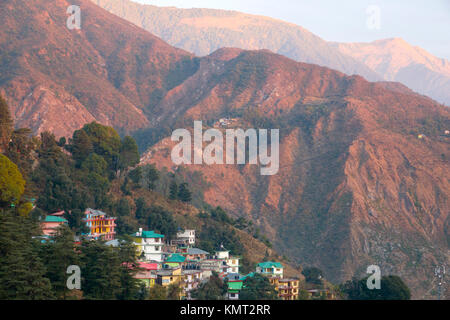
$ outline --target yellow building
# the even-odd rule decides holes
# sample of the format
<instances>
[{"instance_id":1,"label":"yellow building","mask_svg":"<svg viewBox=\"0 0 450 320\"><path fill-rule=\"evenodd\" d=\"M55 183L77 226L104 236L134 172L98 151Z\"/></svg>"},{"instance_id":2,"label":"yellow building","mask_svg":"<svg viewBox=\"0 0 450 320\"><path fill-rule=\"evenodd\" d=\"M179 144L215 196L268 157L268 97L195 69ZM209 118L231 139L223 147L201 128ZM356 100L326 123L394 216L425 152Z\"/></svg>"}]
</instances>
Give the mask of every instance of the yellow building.
<instances>
[{"instance_id":1,"label":"yellow building","mask_svg":"<svg viewBox=\"0 0 450 320\"><path fill-rule=\"evenodd\" d=\"M180 292L180 299L185 299L186 295L184 288L185 285L184 276L182 273L182 269L180 268L177 268L173 269L167 269L161 270L157 272L156 283L162 286L167 288L171 285L179 285L181 289Z\"/></svg>"},{"instance_id":2,"label":"yellow building","mask_svg":"<svg viewBox=\"0 0 450 320\"><path fill-rule=\"evenodd\" d=\"M276 277L270 277L269 280L272 285L275 286L275 290L278 292L278 296L283 300L296 300L298 299L299 291L299 280L297 279L283 279Z\"/></svg>"}]
</instances>

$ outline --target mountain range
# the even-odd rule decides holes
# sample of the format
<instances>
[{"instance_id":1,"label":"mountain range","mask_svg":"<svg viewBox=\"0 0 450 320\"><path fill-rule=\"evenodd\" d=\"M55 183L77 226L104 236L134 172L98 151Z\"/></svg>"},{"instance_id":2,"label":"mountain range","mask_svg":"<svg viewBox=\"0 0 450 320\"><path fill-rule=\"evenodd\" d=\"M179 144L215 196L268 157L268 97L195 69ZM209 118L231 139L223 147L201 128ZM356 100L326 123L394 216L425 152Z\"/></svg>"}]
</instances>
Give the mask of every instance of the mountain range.
<instances>
[{"instance_id":1,"label":"mountain range","mask_svg":"<svg viewBox=\"0 0 450 320\"><path fill-rule=\"evenodd\" d=\"M348 75L319 65L298 62L268 50L245 50L237 48L224 48L202 57L174 47L139 27L106 11L88 0L50 1L3 0L0 4L0 18L3 24L0 34L0 93L9 101L17 126L31 126L36 133L45 130L67 136L87 122L95 120L115 127L122 133L137 134L142 145L150 146L141 161L178 171L170 159L170 132L176 128L190 128L194 120L203 120L206 126L211 126L223 117L234 118L233 125L243 128L280 128L280 170L276 176L261 176L257 167L250 165L186 166L189 171L201 171L208 183L204 198L207 203L224 207L230 214L249 218L265 233L276 249L286 255L292 262L320 267L328 278L336 282L364 273L369 264L378 264L384 274L394 273L403 277L417 297L433 297L433 266L438 263L448 263L450 239L450 162L449 136L444 133L450 126L450 112L448 108L395 82L369 82L360 75ZM66 8L73 4L81 6L82 30L68 30Z\"/></svg>"},{"instance_id":2,"label":"mountain range","mask_svg":"<svg viewBox=\"0 0 450 320\"><path fill-rule=\"evenodd\" d=\"M232 11L208 9L183 9L139 4L130 0L90 0L98 5L115 14L160 37L172 45L186 50L200 56L207 55L222 47L233 47L251 50L260 49L267 49L286 56L297 61L316 64L334 69L350 75L358 74L370 81L384 80L401 82L416 92L429 96L441 103L450 104L450 61L438 58L418 47L413 46L399 38L382 40L369 43L339 43L327 42L301 26L267 17Z\"/></svg>"}]
</instances>

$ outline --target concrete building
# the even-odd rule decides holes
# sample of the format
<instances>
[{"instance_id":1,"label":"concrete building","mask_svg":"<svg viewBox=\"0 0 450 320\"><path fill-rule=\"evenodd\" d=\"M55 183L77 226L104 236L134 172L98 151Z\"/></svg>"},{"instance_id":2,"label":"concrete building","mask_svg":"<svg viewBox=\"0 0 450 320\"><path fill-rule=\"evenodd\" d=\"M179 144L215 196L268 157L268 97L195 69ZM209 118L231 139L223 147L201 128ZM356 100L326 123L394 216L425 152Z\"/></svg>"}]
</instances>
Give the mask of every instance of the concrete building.
<instances>
[{"instance_id":1,"label":"concrete building","mask_svg":"<svg viewBox=\"0 0 450 320\"><path fill-rule=\"evenodd\" d=\"M140 262L139 265L140 271L136 273L134 277L144 283L147 288L152 288L156 282L157 277L156 273L159 269L159 265L156 263L150 263Z\"/></svg>"},{"instance_id":2,"label":"concrete building","mask_svg":"<svg viewBox=\"0 0 450 320\"><path fill-rule=\"evenodd\" d=\"M256 268L256 273L259 273L266 276L272 277L283 278L283 270L284 268L281 263L268 261L268 262L259 263Z\"/></svg>"},{"instance_id":3,"label":"concrete building","mask_svg":"<svg viewBox=\"0 0 450 320\"><path fill-rule=\"evenodd\" d=\"M62 225L68 225L68 221L65 219L59 216L48 215L41 223L41 227L42 231L45 236L52 236L56 234L58 228Z\"/></svg>"},{"instance_id":4,"label":"concrete building","mask_svg":"<svg viewBox=\"0 0 450 320\"><path fill-rule=\"evenodd\" d=\"M192 229L186 229L186 230L178 232L176 236L176 239L172 240L172 244L180 245L188 247L191 247L195 245L196 239L196 231Z\"/></svg>"},{"instance_id":5,"label":"concrete building","mask_svg":"<svg viewBox=\"0 0 450 320\"><path fill-rule=\"evenodd\" d=\"M83 220L86 224L89 229L89 233L85 235L88 239L93 240L98 240L100 239L108 241L110 240L114 240L116 232L115 231L116 223L115 225L116 217L108 217L105 213L101 211L88 208L85 212L85 217Z\"/></svg>"},{"instance_id":6,"label":"concrete building","mask_svg":"<svg viewBox=\"0 0 450 320\"><path fill-rule=\"evenodd\" d=\"M299 291L299 280L297 279L283 279L273 278L278 280L276 280L277 285L275 286L279 296L282 300L296 300L298 299Z\"/></svg>"},{"instance_id":7,"label":"concrete building","mask_svg":"<svg viewBox=\"0 0 450 320\"><path fill-rule=\"evenodd\" d=\"M153 231L144 231L140 227L139 231L131 235L135 244L137 248L138 258L146 261L161 262L163 261L163 249L164 241L163 243L164 236Z\"/></svg>"}]
</instances>

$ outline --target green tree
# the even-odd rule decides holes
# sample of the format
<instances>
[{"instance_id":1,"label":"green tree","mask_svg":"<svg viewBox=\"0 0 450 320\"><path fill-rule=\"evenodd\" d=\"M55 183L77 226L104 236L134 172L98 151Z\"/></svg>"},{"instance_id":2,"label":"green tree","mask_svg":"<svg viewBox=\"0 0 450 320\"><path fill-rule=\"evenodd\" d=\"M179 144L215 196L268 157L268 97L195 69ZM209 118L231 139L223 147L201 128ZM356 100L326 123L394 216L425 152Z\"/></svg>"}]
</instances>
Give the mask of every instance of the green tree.
<instances>
[{"instance_id":1,"label":"green tree","mask_svg":"<svg viewBox=\"0 0 450 320\"><path fill-rule=\"evenodd\" d=\"M4 155L0 154L0 208L7 208L13 205L17 205L19 202L25 189L25 181L22 176L17 166L12 162Z\"/></svg>"},{"instance_id":2,"label":"green tree","mask_svg":"<svg viewBox=\"0 0 450 320\"><path fill-rule=\"evenodd\" d=\"M198 300L223 300L225 294L227 290L226 285L220 278L216 272L213 272L210 278L207 282L202 284L196 289L192 291L192 297Z\"/></svg>"},{"instance_id":3,"label":"green tree","mask_svg":"<svg viewBox=\"0 0 450 320\"><path fill-rule=\"evenodd\" d=\"M141 289L140 285L139 280L135 278L135 274L139 271L138 265L136 257L136 248L132 242L128 239L121 242L119 248L118 255L119 253L120 271L120 283L121 290L117 297L120 300L130 300L140 298L141 295L140 290Z\"/></svg>"},{"instance_id":4,"label":"green tree","mask_svg":"<svg viewBox=\"0 0 450 320\"><path fill-rule=\"evenodd\" d=\"M27 128L22 128L13 131L11 135L10 142L8 146L7 152L5 154L10 160L16 164L27 182L27 189L29 189L30 180L32 171L33 164L35 160L33 152L37 147L38 143L38 139L32 136L32 131Z\"/></svg>"},{"instance_id":5,"label":"green tree","mask_svg":"<svg viewBox=\"0 0 450 320\"><path fill-rule=\"evenodd\" d=\"M143 217L140 221L145 225L146 225L149 230L157 230L165 235L166 239L170 240L174 237L177 231L177 224L174 219L171 213L163 208L159 206L152 206L146 209Z\"/></svg>"},{"instance_id":6,"label":"green tree","mask_svg":"<svg viewBox=\"0 0 450 320\"><path fill-rule=\"evenodd\" d=\"M122 293L121 282L121 266L119 257L116 248L106 246L100 241L83 241L81 248L81 253L80 262L82 280L81 283L81 287L83 291L83 296L87 299L95 299L112 300L116 299Z\"/></svg>"},{"instance_id":7,"label":"green tree","mask_svg":"<svg viewBox=\"0 0 450 320\"><path fill-rule=\"evenodd\" d=\"M42 248L42 253L43 261L47 268L46 277L50 280L52 287L57 299L67 299L70 295L70 291L67 287L66 283L68 275L67 275L66 271L69 266L78 264L78 257L75 250L74 243L74 235L70 229L66 226L61 226L52 240L45 243Z\"/></svg>"},{"instance_id":8,"label":"green tree","mask_svg":"<svg viewBox=\"0 0 450 320\"><path fill-rule=\"evenodd\" d=\"M180 300L180 295L183 289L181 287L179 283L173 283L169 285L167 289L167 299L170 300Z\"/></svg>"},{"instance_id":9,"label":"green tree","mask_svg":"<svg viewBox=\"0 0 450 320\"><path fill-rule=\"evenodd\" d=\"M192 194L188 187L188 184L186 183L182 183L179 188L178 195L178 199L182 201L183 202L190 202L192 199Z\"/></svg>"},{"instance_id":10,"label":"green tree","mask_svg":"<svg viewBox=\"0 0 450 320\"><path fill-rule=\"evenodd\" d=\"M32 238L40 233L40 229L38 224L30 218L18 216L10 210L0 214L0 300L22 299L27 300L38 300L51 299L54 297L49 279L45 277L45 268L39 255L39 242Z\"/></svg>"},{"instance_id":11,"label":"green tree","mask_svg":"<svg viewBox=\"0 0 450 320\"><path fill-rule=\"evenodd\" d=\"M146 181L147 185L146 187L151 190L154 190L155 188L155 183L160 179L160 175L158 170L157 170L153 164L145 166L146 176Z\"/></svg>"},{"instance_id":12,"label":"green tree","mask_svg":"<svg viewBox=\"0 0 450 320\"><path fill-rule=\"evenodd\" d=\"M84 214L84 210L78 209L78 208L70 211L66 211L64 215L65 217L68 221L69 227L74 231L76 235L80 235L83 233L87 233L89 230L86 225L86 223L82 220L85 216Z\"/></svg>"},{"instance_id":13,"label":"green tree","mask_svg":"<svg viewBox=\"0 0 450 320\"><path fill-rule=\"evenodd\" d=\"M256 273L253 277L247 277L244 281L243 288L240 293L240 300L278 300L279 298L274 286L271 285L269 279Z\"/></svg>"},{"instance_id":14,"label":"green tree","mask_svg":"<svg viewBox=\"0 0 450 320\"><path fill-rule=\"evenodd\" d=\"M135 214L136 218L139 219L143 218L145 214L146 207L146 203L144 198L140 197L135 202L136 209Z\"/></svg>"},{"instance_id":15,"label":"green tree","mask_svg":"<svg viewBox=\"0 0 450 320\"><path fill-rule=\"evenodd\" d=\"M140 159L139 150L138 152L138 147L135 140L131 137L127 136L123 139L120 151L120 158L119 165L120 169L125 169L129 167L133 167L139 163Z\"/></svg>"},{"instance_id":16,"label":"green tree","mask_svg":"<svg viewBox=\"0 0 450 320\"><path fill-rule=\"evenodd\" d=\"M380 289L369 289L367 285L367 278L369 277L360 280L354 279L346 282L341 289L347 295L350 300L409 300L411 296L410 290L400 277L392 275L381 277L381 285Z\"/></svg>"},{"instance_id":17,"label":"green tree","mask_svg":"<svg viewBox=\"0 0 450 320\"><path fill-rule=\"evenodd\" d=\"M323 272L319 269L315 267L311 267L309 268L305 268L302 272L302 273L305 277L306 282L314 284L321 285L323 282L322 277L323 279Z\"/></svg>"},{"instance_id":18,"label":"green tree","mask_svg":"<svg viewBox=\"0 0 450 320\"><path fill-rule=\"evenodd\" d=\"M70 149L72 153L73 158L77 163L79 165L95 150L89 136L84 130L78 130L74 132L72 142Z\"/></svg>"},{"instance_id":19,"label":"green tree","mask_svg":"<svg viewBox=\"0 0 450 320\"><path fill-rule=\"evenodd\" d=\"M307 290L303 289L299 289L298 300L310 300L310 296Z\"/></svg>"},{"instance_id":20,"label":"green tree","mask_svg":"<svg viewBox=\"0 0 450 320\"><path fill-rule=\"evenodd\" d=\"M166 300L167 298L167 289L164 287L158 284L156 284L151 288L149 290L148 299L151 300Z\"/></svg>"},{"instance_id":21,"label":"green tree","mask_svg":"<svg viewBox=\"0 0 450 320\"><path fill-rule=\"evenodd\" d=\"M118 216L128 216L131 214L131 210L129 201L125 198L121 198L118 202L116 211Z\"/></svg>"},{"instance_id":22,"label":"green tree","mask_svg":"<svg viewBox=\"0 0 450 320\"><path fill-rule=\"evenodd\" d=\"M10 114L9 107L5 100L4 100L2 96L0 96L0 152L4 152L8 149L8 145L10 140L11 134L13 130L13 121Z\"/></svg>"},{"instance_id":23,"label":"green tree","mask_svg":"<svg viewBox=\"0 0 450 320\"><path fill-rule=\"evenodd\" d=\"M141 180L143 177L143 170L140 166L130 171L128 176L134 184L139 184Z\"/></svg>"},{"instance_id":24,"label":"green tree","mask_svg":"<svg viewBox=\"0 0 450 320\"><path fill-rule=\"evenodd\" d=\"M103 157L108 164L108 168L113 171L117 171L119 168L119 157L122 145L120 137L116 131L111 127L104 126L95 122L85 125L81 130L85 132L89 138L89 140L92 144L93 152Z\"/></svg>"},{"instance_id":25,"label":"green tree","mask_svg":"<svg viewBox=\"0 0 450 320\"><path fill-rule=\"evenodd\" d=\"M178 199L178 186L176 182L174 181L172 181L169 188L169 197L171 200L175 200Z\"/></svg>"}]
</instances>

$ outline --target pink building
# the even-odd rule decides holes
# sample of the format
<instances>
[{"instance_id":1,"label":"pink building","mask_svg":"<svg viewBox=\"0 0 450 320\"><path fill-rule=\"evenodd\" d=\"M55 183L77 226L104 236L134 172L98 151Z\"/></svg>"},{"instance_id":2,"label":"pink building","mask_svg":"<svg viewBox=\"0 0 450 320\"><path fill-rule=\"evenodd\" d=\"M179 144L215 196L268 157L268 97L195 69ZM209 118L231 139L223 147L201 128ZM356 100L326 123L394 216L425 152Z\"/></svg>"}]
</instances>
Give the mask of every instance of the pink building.
<instances>
[{"instance_id":1,"label":"pink building","mask_svg":"<svg viewBox=\"0 0 450 320\"><path fill-rule=\"evenodd\" d=\"M44 235L50 236L54 235L57 231L57 228L63 224L68 224L68 221L60 216L48 215L42 223L41 221L41 228Z\"/></svg>"}]
</instances>

